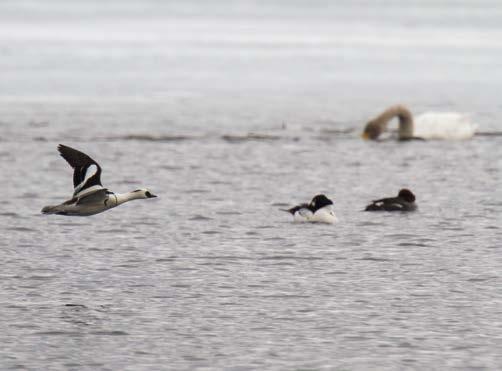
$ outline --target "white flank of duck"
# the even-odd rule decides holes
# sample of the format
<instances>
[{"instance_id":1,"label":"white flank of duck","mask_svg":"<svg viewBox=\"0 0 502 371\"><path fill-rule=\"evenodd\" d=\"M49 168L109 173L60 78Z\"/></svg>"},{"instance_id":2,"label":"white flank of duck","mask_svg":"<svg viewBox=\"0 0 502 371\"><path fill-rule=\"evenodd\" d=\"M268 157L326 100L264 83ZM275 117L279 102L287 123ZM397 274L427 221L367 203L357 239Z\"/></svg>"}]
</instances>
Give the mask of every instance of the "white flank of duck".
<instances>
[{"instance_id":1,"label":"white flank of duck","mask_svg":"<svg viewBox=\"0 0 502 371\"><path fill-rule=\"evenodd\" d=\"M295 222L315 222L333 224L338 221L333 209L333 202L324 195L316 195L309 204L304 203L288 209L280 209L292 214Z\"/></svg>"}]
</instances>

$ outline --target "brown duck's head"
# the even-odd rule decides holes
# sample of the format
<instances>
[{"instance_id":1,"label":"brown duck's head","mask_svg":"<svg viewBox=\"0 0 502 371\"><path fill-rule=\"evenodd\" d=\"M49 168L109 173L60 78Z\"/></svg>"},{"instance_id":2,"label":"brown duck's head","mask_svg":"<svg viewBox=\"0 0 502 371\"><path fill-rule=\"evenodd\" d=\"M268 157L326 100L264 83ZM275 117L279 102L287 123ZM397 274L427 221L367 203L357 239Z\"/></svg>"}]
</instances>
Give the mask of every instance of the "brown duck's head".
<instances>
[{"instance_id":1,"label":"brown duck's head","mask_svg":"<svg viewBox=\"0 0 502 371\"><path fill-rule=\"evenodd\" d=\"M416 198L415 197L415 196L410 190L406 189L401 189L398 194L398 198L399 197L410 203L414 202Z\"/></svg>"}]
</instances>

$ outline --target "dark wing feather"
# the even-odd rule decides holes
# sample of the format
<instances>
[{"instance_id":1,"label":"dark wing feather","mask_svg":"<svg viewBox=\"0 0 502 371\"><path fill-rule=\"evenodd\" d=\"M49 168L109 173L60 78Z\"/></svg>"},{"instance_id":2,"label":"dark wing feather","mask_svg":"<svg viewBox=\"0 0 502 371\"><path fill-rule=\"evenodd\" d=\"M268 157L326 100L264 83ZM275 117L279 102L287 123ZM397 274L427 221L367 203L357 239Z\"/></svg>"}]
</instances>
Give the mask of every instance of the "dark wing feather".
<instances>
[{"instance_id":1,"label":"dark wing feather","mask_svg":"<svg viewBox=\"0 0 502 371\"><path fill-rule=\"evenodd\" d=\"M101 172L101 168L97 162L84 153L70 147L60 144L58 147L60 154L69 164L74 169L73 180L75 191L77 193L82 190L90 187L96 185L102 186L100 179ZM97 170L94 175L90 176L86 181L87 171L92 164L96 166ZM86 179L85 185L81 183Z\"/></svg>"},{"instance_id":2,"label":"dark wing feather","mask_svg":"<svg viewBox=\"0 0 502 371\"><path fill-rule=\"evenodd\" d=\"M381 206L380 206L375 202L372 203L366 206L365 211L378 211L382 210Z\"/></svg>"},{"instance_id":3,"label":"dark wing feather","mask_svg":"<svg viewBox=\"0 0 502 371\"><path fill-rule=\"evenodd\" d=\"M103 189L98 190L82 197L77 200L76 205L92 204L96 204L104 202L108 197L109 193L108 189L103 188Z\"/></svg>"},{"instance_id":4,"label":"dark wing feather","mask_svg":"<svg viewBox=\"0 0 502 371\"><path fill-rule=\"evenodd\" d=\"M395 197L391 197L389 198L384 198L376 200L372 200L372 203L385 203L392 202L397 199Z\"/></svg>"},{"instance_id":5,"label":"dark wing feather","mask_svg":"<svg viewBox=\"0 0 502 371\"><path fill-rule=\"evenodd\" d=\"M399 197L392 197L390 198L385 198L377 200L372 201L372 204L368 205L365 210L368 211L409 211L414 209L410 204L403 200Z\"/></svg>"},{"instance_id":6,"label":"dark wing feather","mask_svg":"<svg viewBox=\"0 0 502 371\"><path fill-rule=\"evenodd\" d=\"M372 203L367 206L366 206L365 210L368 211L383 211L387 210L387 205L392 204L395 200L395 198L381 198L383 199L373 200Z\"/></svg>"},{"instance_id":7,"label":"dark wing feather","mask_svg":"<svg viewBox=\"0 0 502 371\"><path fill-rule=\"evenodd\" d=\"M309 209L309 205L304 203L304 204L299 205L291 208L289 209L281 209L284 211L291 213L293 215L301 209L305 208L308 209Z\"/></svg>"}]
</instances>

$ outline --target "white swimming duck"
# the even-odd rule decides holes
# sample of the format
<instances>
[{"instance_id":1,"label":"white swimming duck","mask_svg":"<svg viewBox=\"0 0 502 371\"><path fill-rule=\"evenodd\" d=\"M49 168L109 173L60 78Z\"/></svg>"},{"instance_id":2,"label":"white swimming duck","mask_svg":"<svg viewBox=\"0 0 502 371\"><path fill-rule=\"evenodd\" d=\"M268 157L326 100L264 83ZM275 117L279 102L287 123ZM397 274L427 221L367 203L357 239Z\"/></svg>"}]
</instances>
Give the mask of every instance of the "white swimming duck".
<instances>
[{"instance_id":1,"label":"white swimming duck","mask_svg":"<svg viewBox=\"0 0 502 371\"><path fill-rule=\"evenodd\" d=\"M102 170L98 163L85 154L73 148L60 144L58 147L60 154L70 165L74 170L73 176L74 190L73 197L69 200L59 205L53 206L47 206L42 209L42 214L53 214L75 216L87 216L97 214L115 207L126 202L137 199L143 199L157 197L147 189L140 189L130 192L122 194L117 194L110 191L102 186L100 178Z\"/></svg>"},{"instance_id":2,"label":"white swimming duck","mask_svg":"<svg viewBox=\"0 0 502 371\"><path fill-rule=\"evenodd\" d=\"M378 116L369 121L366 125L362 135L364 139L376 140L386 129L390 120L397 117L399 121L398 128L398 140L424 139L446 139L455 140L468 139L475 135L477 125L471 122L468 116L464 114L453 112L430 112L419 115L414 119L412 114L408 108L402 105L396 105L388 108Z\"/></svg>"},{"instance_id":3,"label":"white swimming duck","mask_svg":"<svg viewBox=\"0 0 502 371\"><path fill-rule=\"evenodd\" d=\"M294 216L294 221L299 222L316 222L332 224L336 223L338 220L333 209L333 202L324 195L320 194L315 196L309 204L305 203L288 209L282 209L280 210L288 212Z\"/></svg>"}]
</instances>

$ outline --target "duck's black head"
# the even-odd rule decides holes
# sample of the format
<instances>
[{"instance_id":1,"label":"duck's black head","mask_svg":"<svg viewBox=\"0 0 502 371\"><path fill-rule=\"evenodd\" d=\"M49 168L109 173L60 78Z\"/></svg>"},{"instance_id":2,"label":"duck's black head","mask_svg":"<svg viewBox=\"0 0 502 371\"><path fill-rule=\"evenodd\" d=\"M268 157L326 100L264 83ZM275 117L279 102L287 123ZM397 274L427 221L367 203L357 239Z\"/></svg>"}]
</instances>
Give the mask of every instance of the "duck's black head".
<instances>
[{"instance_id":1,"label":"duck's black head","mask_svg":"<svg viewBox=\"0 0 502 371\"><path fill-rule=\"evenodd\" d=\"M410 190L406 189L401 189L398 194L398 198L399 197L403 199L407 202L411 203L415 202L415 196Z\"/></svg>"},{"instance_id":2,"label":"duck's black head","mask_svg":"<svg viewBox=\"0 0 502 371\"><path fill-rule=\"evenodd\" d=\"M321 195L316 195L312 200L310 204L310 206L313 210L317 210L328 205L332 205L334 203L323 194L319 194Z\"/></svg>"}]
</instances>

